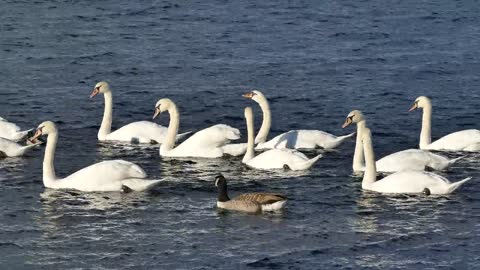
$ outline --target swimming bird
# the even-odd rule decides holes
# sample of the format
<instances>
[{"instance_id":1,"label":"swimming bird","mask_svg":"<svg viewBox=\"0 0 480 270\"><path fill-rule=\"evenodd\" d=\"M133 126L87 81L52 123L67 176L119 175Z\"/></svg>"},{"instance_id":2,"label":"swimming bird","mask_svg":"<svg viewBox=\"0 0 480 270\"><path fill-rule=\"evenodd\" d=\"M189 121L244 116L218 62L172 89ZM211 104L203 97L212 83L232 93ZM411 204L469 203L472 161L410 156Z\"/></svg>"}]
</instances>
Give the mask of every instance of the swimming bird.
<instances>
[{"instance_id":1,"label":"swimming bird","mask_svg":"<svg viewBox=\"0 0 480 270\"><path fill-rule=\"evenodd\" d=\"M168 111L170 118L167 134L165 140L160 147L160 155L170 157L193 157L216 158L224 156L224 151L223 147L232 140L236 140L240 138L240 134L239 130L224 124L218 124L199 131L194 134L177 146L175 148L175 139L178 132L180 121L180 116L179 111L175 103L171 100L167 98L159 99L155 106L155 113L152 119L154 119L163 112Z\"/></svg>"},{"instance_id":2,"label":"swimming bird","mask_svg":"<svg viewBox=\"0 0 480 270\"><path fill-rule=\"evenodd\" d=\"M135 143L161 144L165 139L167 132L167 128L149 121L139 121L128 124L114 131L111 131L112 121L112 115L113 105L111 88L107 82L98 82L95 86L90 96L92 98L100 93L104 95L105 103L105 107L103 119L97 136L99 141L121 141ZM176 136L177 140L181 139L191 132L186 132Z\"/></svg>"},{"instance_id":3,"label":"swimming bird","mask_svg":"<svg viewBox=\"0 0 480 270\"><path fill-rule=\"evenodd\" d=\"M471 129L454 132L447 135L431 143L431 125L432 107L430 99L425 96L420 96L415 101L409 112L419 108L423 108L422 126L420 136L420 141L419 145L420 149L444 151L467 151L476 152L480 151L480 130L476 129Z\"/></svg>"},{"instance_id":4,"label":"swimming bird","mask_svg":"<svg viewBox=\"0 0 480 270\"><path fill-rule=\"evenodd\" d=\"M43 135L47 135L47 140L43 165L43 182L45 187L55 189L73 189L90 192L95 191L144 191L150 189L162 180L146 180L146 174L144 170L134 163L122 160L113 160L100 162L82 169L64 178L58 178L55 172L54 159L58 137L58 130L55 124L49 120L40 124L32 140L34 140Z\"/></svg>"},{"instance_id":5,"label":"swimming bird","mask_svg":"<svg viewBox=\"0 0 480 270\"><path fill-rule=\"evenodd\" d=\"M251 108L247 107L244 111L245 117L247 124L248 142L247 151L242 161L246 165L253 168L266 170L273 169L282 169L287 168L293 170L305 170L311 167L316 161L322 157L321 153L315 157L310 159L304 154L294 149L277 148L268 150L257 155L255 155L254 148L254 116Z\"/></svg>"},{"instance_id":6,"label":"swimming bird","mask_svg":"<svg viewBox=\"0 0 480 270\"><path fill-rule=\"evenodd\" d=\"M409 149L397 152L385 156L376 162L377 171L389 173L407 170L423 170L428 169L439 170L444 170L464 157L464 156L453 159L449 159L441 155L429 152L429 151L417 149ZM355 110L349 113L342 127L345 128L353 123L357 124L357 136L353 161L353 168L354 172L365 171L363 148L360 131L366 127L366 120L362 112L358 110Z\"/></svg>"},{"instance_id":7,"label":"swimming bird","mask_svg":"<svg viewBox=\"0 0 480 270\"><path fill-rule=\"evenodd\" d=\"M471 179L471 177L466 178L458 182L452 183L444 177L430 172L418 171L407 171L397 172L387 176L377 181L377 173L374 154L371 137L371 132L369 128L365 127L361 132L364 151L365 153L366 167L362 183L362 189L374 191L382 193L400 193L407 194L411 193L438 194L450 194L465 183Z\"/></svg>"},{"instance_id":8,"label":"swimming bird","mask_svg":"<svg viewBox=\"0 0 480 270\"><path fill-rule=\"evenodd\" d=\"M285 205L287 201L287 197L281 194L275 193L248 193L242 194L232 199L229 198L227 190L227 182L223 175L220 175L215 178L215 185L218 189L217 207L223 209L239 211L251 213L256 213L264 211L276 211L282 209Z\"/></svg>"}]
</instances>

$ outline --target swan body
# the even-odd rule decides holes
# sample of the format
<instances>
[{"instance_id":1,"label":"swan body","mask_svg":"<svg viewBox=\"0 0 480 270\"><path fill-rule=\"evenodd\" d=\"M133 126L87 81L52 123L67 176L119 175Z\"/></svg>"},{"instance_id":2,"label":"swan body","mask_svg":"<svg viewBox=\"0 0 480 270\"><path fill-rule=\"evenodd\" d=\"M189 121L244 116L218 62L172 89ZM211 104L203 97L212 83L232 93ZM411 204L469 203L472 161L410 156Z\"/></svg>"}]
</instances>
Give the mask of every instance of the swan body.
<instances>
[{"instance_id":1,"label":"swan body","mask_svg":"<svg viewBox=\"0 0 480 270\"><path fill-rule=\"evenodd\" d=\"M259 104L263 113L263 120L262 125L255 139L257 145L256 149L259 150L277 148L304 149L312 149L317 148L332 149L337 147L347 139L353 136L354 133L347 135L338 137L326 132L318 130L292 130L281 134L268 141L267 140L271 125L271 113L268 101L264 95L259 91L255 90L250 93L245 94L244 97L250 98Z\"/></svg>"},{"instance_id":2,"label":"swan body","mask_svg":"<svg viewBox=\"0 0 480 270\"><path fill-rule=\"evenodd\" d=\"M108 134L104 137L104 141L126 141L134 143L154 143L152 144L162 143L165 139L167 132L167 128L149 121L138 121L126 125ZM176 139L179 140L185 137L185 136L191 132L186 132L188 133L183 133L176 136Z\"/></svg>"},{"instance_id":3,"label":"swan body","mask_svg":"<svg viewBox=\"0 0 480 270\"><path fill-rule=\"evenodd\" d=\"M248 136L248 145L247 150L242 162L248 166L253 168L266 170L273 169L280 169L285 168L285 166L292 170L304 170L310 168L316 161L322 157L322 154L310 159L302 153L294 149L271 149L255 156L254 149L254 134L253 113L251 108L247 107L245 110L245 117L247 122Z\"/></svg>"},{"instance_id":4,"label":"swan body","mask_svg":"<svg viewBox=\"0 0 480 270\"><path fill-rule=\"evenodd\" d=\"M331 149L335 148L342 143L347 139L353 136L355 133L343 136L338 137L329 133L323 131L317 130L292 130L285 133L279 135L268 141L264 143L259 143L256 148L257 149L287 148L294 149L312 149L316 148Z\"/></svg>"},{"instance_id":5,"label":"swan body","mask_svg":"<svg viewBox=\"0 0 480 270\"><path fill-rule=\"evenodd\" d=\"M475 152L480 151L480 130L476 129L472 129L459 131L449 134L431 143L431 123L432 107L430 99L424 96L421 96L416 99L414 104L409 111L412 111L418 108L423 108L422 125L419 145L420 149L444 151L470 151Z\"/></svg>"},{"instance_id":6,"label":"swan body","mask_svg":"<svg viewBox=\"0 0 480 270\"><path fill-rule=\"evenodd\" d=\"M105 161L94 164L78 171L73 174L62 179L56 177L54 165L54 158L56 146L58 138L58 130L53 122L48 121L40 124L34 137L35 139L42 135L48 135L43 166L43 182L45 187L55 189L74 189L87 192L100 191L121 191L125 186L132 190L139 191L147 190L159 183L161 180L146 180L146 174L143 169L134 163L122 160L117 160Z\"/></svg>"},{"instance_id":7,"label":"swan body","mask_svg":"<svg viewBox=\"0 0 480 270\"><path fill-rule=\"evenodd\" d=\"M385 156L376 162L376 167L378 172L384 172L388 173L409 170L417 170L424 171L427 167L436 170L444 170L463 157L450 160L446 157L423 150L415 149L408 149ZM353 162L353 170L357 172L365 170L363 152L363 148L361 134L361 130L366 127L366 120L362 112L355 109L354 111L350 112L343 126L344 128L352 123L357 123L357 135L356 144Z\"/></svg>"},{"instance_id":8,"label":"swan body","mask_svg":"<svg viewBox=\"0 0 480 270\"><path fill-rule=\"evenodd\" d=\"M232 199L228 198L226 179L221 175L216 177L215 184L217 186L219 193L217 201L217 207L222 209L246 212L249 213L256 213L266 211L276 211L282 209L285 205L287 201L287 197L281 194L273 193L248 193L242 194Z\"/></svg>"},{"instance_id":9,"label":"swan body","mask_svg":"<svg viewBox=\"0 0 480 270\"><path fill-rule=\"evenodd\" d=\"M239 130L224 124L218 124L208 128L198 131L179 145L175 147L175 137L178 131L180 119L178 109L174 102L167 98L158 100L156 105L154 118L162 112L168 111L170 116L170 121L167 133L167 136L160 148L160 155L168 157L194 157L215 158L222 157L225 153L223 147L228 144L231 140L236 140L240 138L240 134Z\"/></svg>"},{"instance_id":10,"label":"swan body","mask_svg":"<svg viewBox=\"0 0 480 270\"><path fill-rule=\"evenodd\" d=\"M33 130L32 129L23 131L21 129L19 126L13 123L8 121L5 119L0 117L0 138L4 138L14 142L17 142L27 137L28 133Z\"/></svg>"},{"instance_id":11,"label":"swan body","mask_svg":"<svg viewBox=\"0 0 480 270\"><path fill-rule=\"evenodd\" d=\"M375 160L371 138L371 130L366 127L361 131L362 135L363 146L365 153L366 167L364 176L362 182L362 189L385 193L422 193L426 188L430 194L449 194L472 178L466 178L455 183L452 183L444 177L433 173L420 171L407 171L397 172L377 181L376 178L376 173L377 175Z\"/></svg>"},{"instance_id":12,"label":"swan body","mask_svg":"<svg viewBox=\"0 0 480 270\"><path fill-rule=\"evenodd\" d=\"M98 134L98 141L121 141L133 143L162 143L166 136L167 128L152 122L146 121L142 121L134 122L120 128L115 131L111 132L113 103L112 98L112 92L108 83L104 82L98 82L96 85L90 97L93 97L100 93L104 94L105 102L105 109L103 119ZM180 134L175 138L181 139L190 132Z\"/></svg>"},{"instance_id":13,"label":"swan body","mask_svg":"<svg viewBox=\"0 0 480 270\"><path fill-rule=\"evenodd\" d=\"M36 146L36 144L31 145L23 146L15 142L8 140L9 139L0 138L0 152L3 156L8 157L17 157L22 156Z\"/></svg>"}]
</instances>

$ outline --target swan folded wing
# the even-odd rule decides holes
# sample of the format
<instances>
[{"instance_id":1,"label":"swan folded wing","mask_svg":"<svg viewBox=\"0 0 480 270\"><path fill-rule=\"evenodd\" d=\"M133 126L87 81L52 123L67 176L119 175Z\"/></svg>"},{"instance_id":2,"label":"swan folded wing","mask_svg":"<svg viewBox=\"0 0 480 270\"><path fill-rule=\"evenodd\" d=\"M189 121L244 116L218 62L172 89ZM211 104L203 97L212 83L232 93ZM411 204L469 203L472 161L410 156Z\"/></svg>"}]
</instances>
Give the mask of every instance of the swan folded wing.
<instances>
[{"instance_id":1,"label":"swan folded wing","mask_svg":"<svg viewBox=\"0 0 480 270\"><path fill-rule=\"evenodd\" d=\"M475 145L480 143L480 130L476 129L471 129L465 130L455 132L447 135L428 145L428 148L431 149L448 150L461 151L463 150L468 151L471 145Z\"/></svg>"},{"instance_id":2,"label":"swan folded wing","mask_svg":"<svg viewBox=\"0 0 480 270\"><path fill-rule=\"evenodd\" d=\"M9 122L5 120L1 120L3 121L0 121L0 137L16 141L20 140L25 137L30 130L22 131L21 131L20 127L13 123Z\"/></svg>"},{"instance_id":3,"label":"swan folded wing","mask_svg":"<svg viewBox=\"0 0 480 270\"><path fill-rule=\"evenodd\" d=\"M444 194L450 184L450 182L445 178L441 176L431 173L427 172L411 171L406 171L393 174L373 183L371 190L384 193L422 193L425 188L428 188L432 194Z\"/></svg>"},{"instance_id":4,"label":"swan folded wing","mask_svg":"<svg viewBox=\"0 0 480 270\"><path fill-rule=\"evenodd\" d=\"M330 148L337 145L338 137L326 132L318 130L292 130L285 133L278 135L269 141L263 144L258 147L259 149L264 148L279 148L302 149L310 149L315 148L319 146L323 148Z\"/></svg>"},{"instance_id":5,"label":"swan folded wing","mask_svg":"<svg viewBox=\"0 0 480 270\"><path fill-rule=\"evenodd\" d=\"M258 168L269 169L281 169L284 165L288 165L291 169L294 164L302 164L309 160L303 153L290 149L272 149L262 153L256 156L252 159L247 162L247 166L248 165Z\"/></svg>"},{"instance_id":6,"label":"swan folded wing","mask_svg":"<svg viewBox=\"0 0 480 270\"><path fill-rule=\"evenodd\" d=\"M240 138L240 134L239 130L223 124L219 124L199 131L194 134L178 146L177 145L177 149L185 148L188 149L204 148L205 149L215 148L223 146L230 142L230 140L234 140Z\"/></svg>"},{"instance_id":7,"label":"swan folded wing","mask_svg":"<svg viewBox=\"0 0 480 270\"><path fill-rule=\"evenodd\" d=\"M152 122L146 121L138 121L126 125L114 131L107 135L107 140L126 141L141 143L150 143L154 141L158 143L162 143L166 136L167 132L167 128Z\"/></svg>"},{"instance_id":8,"label":"swan folded wing","mask_svg":"<svg viewBox=\"0 0 480 270\"><path fill-rule=\"evenodd\" d=\"M394 172L406 170L418 170L423 171L425 168L425 166L429 166L431 163L431 159L425 151L417 149L408 149L388 155L382 158L376 162L377 170L384 172Z\"/></svg>"},{"instance_id":9,"label":"swan folded wing","mask_svg":"<svg viewBox=\"0 0 480 270\"><path fill-rule=\"evenodd\" d=\"M145 171L136 164L122 160L113 160L109 161L105 161L94 164L76 172L64 179L60 180L64 186L60 187L73 188L85 191L120 190L123 180L133 178L137 178L141 179L146 177Z\"/></svg>"},{"instance_id":10,"label":"swan folded wing","mask_svg":"<svg viewBox=\"0 0 480 270\"><path fill-rule=\"evenodd\" d=\"M7 139L1 138L0 139L0 151L3 152L6 156L10 157L19 156L23 154L27 148L24 147L14 142Z\"/></svg>"}]
</instances>

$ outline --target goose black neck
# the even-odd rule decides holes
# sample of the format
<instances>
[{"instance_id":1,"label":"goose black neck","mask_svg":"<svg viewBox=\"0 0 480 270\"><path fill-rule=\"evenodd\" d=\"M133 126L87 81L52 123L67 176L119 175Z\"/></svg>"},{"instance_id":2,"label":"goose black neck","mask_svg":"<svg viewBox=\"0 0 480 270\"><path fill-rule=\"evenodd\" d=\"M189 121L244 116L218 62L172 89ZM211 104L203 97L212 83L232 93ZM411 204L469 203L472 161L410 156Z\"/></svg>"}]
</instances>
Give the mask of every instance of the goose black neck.
<instances>
[{"instance_id":1,"label":"goose black neck","mask_svg":"<svg viewBox=\"0 0 480 270\"><path fill-rule=\"evenodd\" d=\"M219 193L218 194L218 201L221 202L225 202L230 200L230 198L228 196L227 189L227 185L225 181L221 181L221 183L219 183L218 188Z\"/></svg>"}]
</instances>

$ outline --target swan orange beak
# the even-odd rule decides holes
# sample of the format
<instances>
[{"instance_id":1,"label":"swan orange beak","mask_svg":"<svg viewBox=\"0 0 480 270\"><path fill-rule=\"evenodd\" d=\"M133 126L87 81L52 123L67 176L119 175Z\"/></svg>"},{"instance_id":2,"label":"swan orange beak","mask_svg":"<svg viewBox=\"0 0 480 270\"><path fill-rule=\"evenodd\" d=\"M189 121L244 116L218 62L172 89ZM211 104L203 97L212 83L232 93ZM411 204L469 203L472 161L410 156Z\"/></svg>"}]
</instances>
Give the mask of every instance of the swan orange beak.
<instances>
[{"instance_id":1,"label":"swan orange beak","mask_svg":"<svg viewBox=\"0 0 480 270\"><path fill-rule=\"evenodd\" d=\"M352 119L351 117L347 117L343 125L342 124L342 128L346 128L348 126L352 123Z\"/></svg>"},{"instance_id":2,"label":"swan orange beak","mask_svg":"<svg viewBox=\"0 0 480 270\"><path fill-rule=\"evenodd\" d=\"M34 144L35 144L35 142L42 134L42 129L40 128L38 129L37 129L33 137L29 139L30 142Z\"/></svg>"},{"instance_id":3,"label":"swan orange beak","mask_svg":"<svg viewBox=\"0 0 480 270\"><path fill-rule=\"evenodd\" d=\"M153 116L152 119L154 119L161 113L159 108L156 108Z\"/></svg>"},{"instance_id":4,"label":"swan orange beak","mask_svg":"<svg viewBox=\"0 0 480 270\"><path fill-rule=\"evenodd\" d=\"M252 92L248 92L250 93L246 93L242 95L243 97L248 98L254 98L252 97L256 94Z\"/></svg>"},{"instance_id":5,"label":"swan orange beak","mask_svg":"<svg viewBox=\"0 0 480 270\"><path fill-rule=\"evenodd\" d=\"M417 102L415 102L412 107L407 111L410 112L418 108L418 106Z\"/></svg>"},{"instance_id":6,"label":"swan orange beak","mask_svg":"<svg viewBox=\"0 0 480 270\"><path fill-rule=\"evenodd\" d=\"M92 98L97 95L100 91L99 87L95 87L90 96L90 98Z\"/></svg>"}]
</instances>

